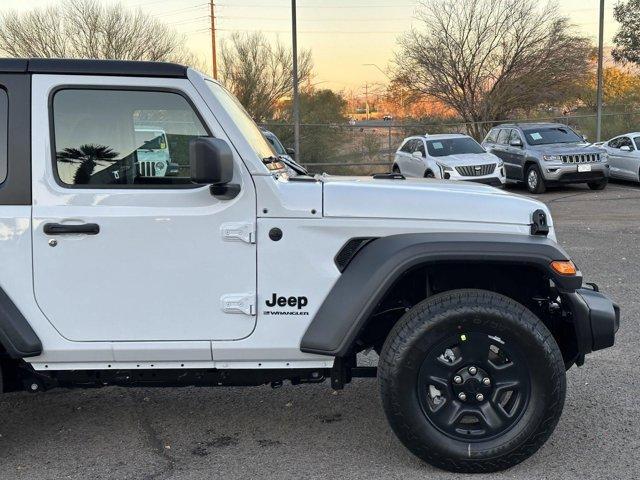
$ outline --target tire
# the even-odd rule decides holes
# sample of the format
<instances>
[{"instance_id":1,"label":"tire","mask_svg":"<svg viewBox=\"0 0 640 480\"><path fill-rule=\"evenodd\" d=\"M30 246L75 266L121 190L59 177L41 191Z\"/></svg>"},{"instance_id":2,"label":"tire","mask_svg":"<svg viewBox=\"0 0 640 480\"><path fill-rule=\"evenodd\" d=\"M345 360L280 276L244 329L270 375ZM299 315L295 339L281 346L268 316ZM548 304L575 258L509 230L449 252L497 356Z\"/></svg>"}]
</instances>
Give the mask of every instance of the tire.
<instances>
[{"instance_id":1,"label":"tire","mask_svg":"<svg viewBox=\"0 0 640 480\"><path fill-rule=\"evenodd\" d=\"M401 171L398 165L394 163L392 169L392 173L401 174Z\"/></svg>"},{"instance_id":2,"label":"tire","mask_svg":"<svg viewBox=\"0 0 640 480\"><path fill-rule=\"evenodd\" d=\"M424 178L435 178L435 174L430 170L426 170L428 171L425 171Z\"/></svg>"},{"instance_id":3,"label":"tire","mask_svg":"<svg viewBox=\"0 0 640 480\"><path fill-rule=\"evenodd\" d=\"M501 471L520 463L538 450L553 432L563 409L566 388L565 367L562 355L551 333L533 313L520 304L505 296L482 290L454 290L430 298L416 305L401 318L388 335L380 355L378 376L383 407L391 427L401 442L415 455L432 465L449 471L472 473ZM460 397L460 392L468 395L464 402ZM454 413L460 407L467 409L463 412Z\"/></svg>"},{"instance_id":4,"label":"tire","mask_svg":"<svg viewBox=\"0 0 640 480\"><path fill-rule=\"evenodd\" d=\"M535 164L531 164L528 168L525 175L525 184L529 192L535 194L540 194L546 192L546 186L545 181L538 166Z\"/></svg>"},{"instance_id":5,"label":"tire","mask_svg":"<svg viewBox=\"0 0 640 480\"><path fill-rule=\"evenodd\" d=\"M600 180L586 183L591 190L604 190L608 184L608 178L605 178Z\"/></svg>"}]
</instances>

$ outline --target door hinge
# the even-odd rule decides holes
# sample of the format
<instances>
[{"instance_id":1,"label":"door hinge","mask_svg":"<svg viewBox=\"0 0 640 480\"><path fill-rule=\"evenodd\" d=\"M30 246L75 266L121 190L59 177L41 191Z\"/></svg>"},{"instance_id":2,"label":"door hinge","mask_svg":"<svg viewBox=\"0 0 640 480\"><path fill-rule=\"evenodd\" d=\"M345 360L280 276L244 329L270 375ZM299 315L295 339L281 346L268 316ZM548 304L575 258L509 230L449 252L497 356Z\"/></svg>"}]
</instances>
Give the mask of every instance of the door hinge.
<instances>
[{"instance_id":1,"label":"door hinge","mask_svg":"<svg viewBox=\"0 0 640 480\"><path fill-rule=\"evenodd\" d=\"M255 293L244 293L240 294L226 294L221 297L221 308L226 313L239 313L254 316L256 313L256 297Z\"/></svg>"},{"instance_id":2,"label":"door hinge","mask_svg":"<svg viewBox=\"0 0 640 480\"><path fill-rule=\"evenodd\" d=\"M223 240L230 241L241 241L252 244L255 243L255 224L247 222L230 222L222 224L221 229Z\"/></svg>"}]
</instances>

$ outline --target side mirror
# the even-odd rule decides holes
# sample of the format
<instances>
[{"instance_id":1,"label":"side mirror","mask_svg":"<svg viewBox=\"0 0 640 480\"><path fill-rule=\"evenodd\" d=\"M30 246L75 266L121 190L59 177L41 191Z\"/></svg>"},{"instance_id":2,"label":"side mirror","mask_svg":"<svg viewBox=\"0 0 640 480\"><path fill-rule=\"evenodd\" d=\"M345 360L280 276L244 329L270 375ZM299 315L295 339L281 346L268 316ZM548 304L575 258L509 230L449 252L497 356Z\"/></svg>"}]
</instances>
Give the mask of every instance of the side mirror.
<instances>
[{"instance_id":1,"label":"side mirror","mask_svg":"<svg viewBox=\"0 0 640 480\"><path fill-rule=\"evenodd\" d=\"M513 147L522 147L523 145L522 140L518 139L515 139L510 141L509 145Z\"/></svg>"},{"instance_id":2,"label":"side mirror","mask_svg":"<svg viewBox=\"0 0 640 480\"><path fill-rule=\"evenodd\" d=\"M295 149L291 148L285 148L286 153L292 157L294 158L296 153Z\"/></svg>"},{"instance_id":3,"label":"side mirror","mask_svg":"<svg viewBox=\"0 0 640 480\"><path fill-rule=\"evenodd\" d=\"M223 198L232 198L236 196L239 191L239 186L230 184L233 177L234 164L232 150L226 141L221 139L210 137L200 137L192 139L189 143L190 173L191 179L194 183L201 184L210 184L212 195Z\"/></svg>"},{"instance_id":4,"label":"side mirror","mask_svg":"<svg viewBox=\"0 0 640 480\"><path fill-rule=\"evenodd\" d=\"M630 147L626 145L624 146L623 146L619 149L622 151L628 152L632 151L631 147Z\"/></svg>"},{"instance_id":5,"label":"side mirror","mask_svg":"<svg viewBox=\"0 0 640 480\"><path fill-rule=\"evenodd\" d=\"M416 158L421 159L423 158L423 155L421 151L414 151L412 154L412 156Z\"/></svg>"}]
</instances>

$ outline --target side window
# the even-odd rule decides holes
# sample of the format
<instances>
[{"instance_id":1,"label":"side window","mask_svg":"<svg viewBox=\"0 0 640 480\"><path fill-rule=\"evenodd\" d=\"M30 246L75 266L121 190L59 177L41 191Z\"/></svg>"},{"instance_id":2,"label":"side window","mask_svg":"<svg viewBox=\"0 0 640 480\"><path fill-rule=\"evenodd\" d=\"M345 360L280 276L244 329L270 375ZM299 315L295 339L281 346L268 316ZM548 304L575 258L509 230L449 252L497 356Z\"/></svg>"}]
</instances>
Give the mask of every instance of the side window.
<instances>
[{"instance_id":1,"label":"side window","mask_svg":"<svg viewBox=\"0 0 640 480\"><path fill-rule=\"evenodd\" d=\"M619 146L618 148L625 146L629 147L632 150L634 150L634 146L633 143L629 137L622 137L618 140L620 140Z\"/></svg>"},{"instance_id":2,"label":"side window","mask_svg":"<svg viewBox=\"0 0 640 480\"><path fill-rule=\"evenodd\" d=\"M421 152L423 157L426 157L426 151L424 141L420 139L417 140L417 144L415 150L415 151L419 151Z\"/></svg>"},{"instance_id":3,"label":"side window","mask_svg":"<svg viewBox=\"0 0 640 480\"><path fill-rule=\"evenodd\" d=\"M4 89L0 88L0 184L5 181L7 174L8 148L8 98L7 93Z\"/></svg>"},{"instance_id":4,"label":"side window","mask_svg":"<svg viewBox=\"0 0 640 480\"><path fill-rule=\"evenodd\" d=\"M510 134L511 130L509 129L501 129L498 135L497 142L499 144L503 145L507 145L509 142Z\"/></svg>"},{"instance_id":5,"label":"side window","mask_svg":"<svg viewBox=\"0 0 640 480\"><path fill-rule=\"evenodd\" d=\"M640 150L640 137L635 137L634 140L636 147L637 150Z\"/></svg>"},{"instance_id":6,"label":"side window","mask_svg":"<svg viewBox=\"0 0 640 480\"><path fill-rule=\"evenodd\" d=\"M69 185L111 186L115 189L122 185L168 185L189 183L189 141L196 137L209 135L204 126L187 100L178 93L158 91L91 89L65 89L56 92L53 98L53 117L56 173L61 183Z\"/></svg>"},{"instance_id":7,"label":"side window","mask_svg":"<svg viewBox=\"0 0 640 480\"><path fill-rule=\"evenodd\" d=\"M500 129L495 128L490 131L485 139L485 142L492 143L496 143Z\"/></svg>"},{"instance_id":8,"label":"side window","mask_svg":"<svg viewBox=\"0 0 640 480\"><path fill-rule=\"evenodd\" d=\"M413 142L413 139L410 139L405 141L400 150L401 151L405 153L410 153Z\"/></svg>"},{"instance_id":9,"label":"side window","mask_svg":"<svg viewBox=\"0 0 640 480\"><path fill-rule=\"evenodd\" d=\"M518 130L514 129L512 129L511 132L509 139L509 143L513 141L515 141L520 140L523 144L521 136Z\"/></svg>"}]
</instances>

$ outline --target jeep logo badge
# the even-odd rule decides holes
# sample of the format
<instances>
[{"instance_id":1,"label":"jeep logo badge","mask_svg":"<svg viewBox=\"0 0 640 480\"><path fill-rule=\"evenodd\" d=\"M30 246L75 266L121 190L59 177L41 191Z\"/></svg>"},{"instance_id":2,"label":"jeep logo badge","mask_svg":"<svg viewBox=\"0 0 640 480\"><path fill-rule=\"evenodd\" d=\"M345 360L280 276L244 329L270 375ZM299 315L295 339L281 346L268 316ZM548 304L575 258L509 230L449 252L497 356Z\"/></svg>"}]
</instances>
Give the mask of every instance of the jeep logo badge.
<instances>
[{"instance_id":1,"label":"jeep logo badge","mask_svg":"<svg viewBox=\"0 0 640 480\"><path fill-rule=\"evenodd\" d=\"M265 304L269 307L279 306L280 307L295 307L299 310L306 306L308 304L308 300L306 296L291 296L287 297L283 296L278 296L274 292L271 299L266 300Z\"/></svg>"}]
</instances>

